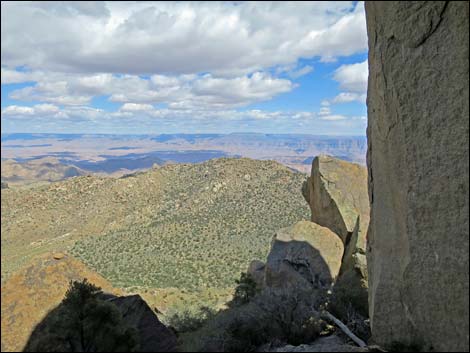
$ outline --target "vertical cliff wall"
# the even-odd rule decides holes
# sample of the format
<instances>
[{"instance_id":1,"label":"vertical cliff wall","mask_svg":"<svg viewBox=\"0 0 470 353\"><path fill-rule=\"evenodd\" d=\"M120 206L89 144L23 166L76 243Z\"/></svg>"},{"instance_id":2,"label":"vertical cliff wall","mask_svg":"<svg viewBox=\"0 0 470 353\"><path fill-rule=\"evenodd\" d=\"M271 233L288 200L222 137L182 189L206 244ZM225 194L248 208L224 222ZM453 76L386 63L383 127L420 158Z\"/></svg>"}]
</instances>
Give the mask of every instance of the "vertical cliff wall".
<instances>
[{"instance_id":1,"label":"vertical cliff wall","mask_svg":"<svg viewBox=\"0 0 470 353\"><path fill-rule=\"evenodd\" d=\"M442 351L468 351L469 347L469 66L469 2L414 1L406 2L366 2L367 27L369 39L368 142L369 197L371 204L371 217L368 235L369 304L373 337L379 344L388 345L395 341L405 344L416 344Z\"/></svg>"}]
</instances>

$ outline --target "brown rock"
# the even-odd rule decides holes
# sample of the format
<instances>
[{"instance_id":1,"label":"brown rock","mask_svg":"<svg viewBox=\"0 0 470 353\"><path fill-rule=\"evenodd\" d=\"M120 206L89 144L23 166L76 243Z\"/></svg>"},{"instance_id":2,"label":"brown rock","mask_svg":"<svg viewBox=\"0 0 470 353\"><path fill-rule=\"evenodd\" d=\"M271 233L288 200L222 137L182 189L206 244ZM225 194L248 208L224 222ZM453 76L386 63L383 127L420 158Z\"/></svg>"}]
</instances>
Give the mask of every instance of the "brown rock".
<instances>
[{"instance_id":1,"label":"brown rock","mask_svg":"<svg viewBox=\"0 0 470 353\"><path fill-rule=\"evenodd\" d=\"M64 258L65 256L65 254L63 253L55 253L54 252L53 257L55 260L60 260Z\"/></svg>"},{"instance_id":2,"label":"brown rock","mask_svg":"<svg viewBox=\"0 0 470 353\"><path fill-rule=\"evenodd\" d=\"M341 239L329 229L308 221L300 221L293 226L279 230L273 240L270 252L266 263L265 278L266 286L276 288L283 288L291 286L307 287L312 285L318 288L328 288L336 278L339 272L344 249Z\"/></svg>"},{"instance_id":3,"label":"brown rock","mask_svg":"<svg viewBox=\"0 0 470 353\"><path fill-rule=\"evenodd\" d=\"M320 156L313 159L311 177L308 178L307 185L303 192L306 199L309 203L312 214L312 221L330 229L341 237L345 246L345 252L338 282L335 288L348 293L351 304L362 314L366 317L368 312L367 291L367 262L365 257L366 249L366 237L370 211L368 195L367 174L367 169L359 165L327 156Z\"/></svg>"}]
</instances>

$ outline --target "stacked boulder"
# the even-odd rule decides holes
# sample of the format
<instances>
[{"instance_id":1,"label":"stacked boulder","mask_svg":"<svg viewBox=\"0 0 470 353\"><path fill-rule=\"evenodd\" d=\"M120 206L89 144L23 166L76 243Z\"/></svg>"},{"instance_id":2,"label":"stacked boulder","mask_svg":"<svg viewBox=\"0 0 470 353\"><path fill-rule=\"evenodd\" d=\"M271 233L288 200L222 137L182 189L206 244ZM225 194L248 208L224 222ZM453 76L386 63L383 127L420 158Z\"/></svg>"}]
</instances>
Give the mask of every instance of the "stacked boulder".
<instances>
[{"instance_id":1,"label":"stacked boulder","mask_svg":"<svg viewBox=\"0 0 470 353\"><path fill-rule=\"evenodd\" d=\"M279 230L272 241L271 250L265 268L265 286L273 288L300 287L305 288L311 285L316 288L328 288L337 276L340 270L344 248L340 238L327 228L308 221L300 221L293 226Z\"/></svg>"},{"instance_id":2,"label":"stacked boulder","mask_svg":"<svg viewBox=\"0 0 470 353\"><path fill-rule=\"evenodd\" d=\"M366 235L369 222L369 208L367 176L367 169L359 165L327 156L318 156L313 161L311 174L302 191L312 211L311 221L301 221L290 227L279 230L273 239L270 253L265 265L259 261L252 262L248 271L258 284L265 287L280 288L313 286L315 288L330 288L334 283L333 298L344 302L346 298L356 311L367 318L368 312L368 299L366 245Z\"/></svg>"},{"instance_id":3,"label":"stacked boulder","mask_svg":"<svg viewBox=\"0 0 470 353\"><path fill-rule=\"evenodd\" d=\"M364 316L368 316L368 284L366 250L366 238L370 217L370 207L368 195L368 180L367 169L363 166L326 156L319 156L313 160L311 176L307 182L306 199L310 206L312 215L312 221L330 229L340 237L345 248L340 274L335 286L335 296L347 296L356 310Z\"/></svg>"}]
</instances>

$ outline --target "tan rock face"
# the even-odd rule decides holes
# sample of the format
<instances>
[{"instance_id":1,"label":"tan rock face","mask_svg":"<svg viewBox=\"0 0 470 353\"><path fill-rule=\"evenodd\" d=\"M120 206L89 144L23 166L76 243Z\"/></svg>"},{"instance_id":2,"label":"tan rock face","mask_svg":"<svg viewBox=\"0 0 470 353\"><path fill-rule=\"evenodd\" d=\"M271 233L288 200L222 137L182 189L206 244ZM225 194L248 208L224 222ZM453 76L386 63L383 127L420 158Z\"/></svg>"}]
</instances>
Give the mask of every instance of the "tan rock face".
<instances>
[{"instance_id":1,"label":"tan rock face","mask_svg":"<svg viewBox=\"0 0 470 353\"><path fill-rule=\"evenodd\" d=\"M392 1L388 2L366 2L367 25L369 40L368 135L368 160L371 219L368 236L369 302L373 338L382 345L388 345L394 341L406 344L420 344L439 351L469 351L469 99L469 2L404 2Z\"/></svg>"},{"instance_id":2,"label":"tan rock face","mask_svg":"<svg viewBox=\"0 0 470 353\"><path fill-rule=\"evenodd\" d=\"M341 265L341 261L344 249L341 239L329 229L308 221L301 221L292 226L279 230L273 240L271 250L266 263L265 272L265 280L266 286L276 288L284 288L289 286L307 288L312 285L317 288L328 288L338 275Z\"/></svg>"},{"instance_id":3,"label":"tan rock face","mask_svg":"<svg viewBox=\"0 0 470 353\"><path fill-rule=\"evenodd\" d=\"M363 224L369 219L369 204L367 186L367 169L357 164L348 162L328 156L319 156L313 160L309 187L309 203L312 213L312 221L321 225L329 228L340 236L345 244L356 226L358 216L361 216Z\"/></svg>"},{"instance_id":4,"label":"tan rock face","mask_svg":"<svg viewBox=\"0 0 470 353\"><path fill-rule=\"evenodd\" d=\"M367 297L367 262L365 258L366 248L366 237L370 211L368 195L367 174L367 169L359 165L327 156L320 156L315 158L312 164L311 176L308 180L307 190L304 190L304 195L311 208L312 216L312 221L330 229L339 235L345 245L345 252L339 278L336 288L344 292L348 292L352 303L363 315L367 315L368 308Z\"/></svg>"},{"instance_id":5,"label":"tan rock face","mask_svg":"<svg viewBox=\"0 0 470 353\"><path fill-rule=\"evenodd\" d=\"M5 282L1 289L1 351L21 351L26 343L36 325L54 308L62 301L71 280L82 280L86 278L92 283L100 287L106 292L121 293L101 276L87 268L84 264L70 256L63 257L58 262L52 254L45 254L34 261L27 267L19 271Z\"/></svg>"}]
</instances>

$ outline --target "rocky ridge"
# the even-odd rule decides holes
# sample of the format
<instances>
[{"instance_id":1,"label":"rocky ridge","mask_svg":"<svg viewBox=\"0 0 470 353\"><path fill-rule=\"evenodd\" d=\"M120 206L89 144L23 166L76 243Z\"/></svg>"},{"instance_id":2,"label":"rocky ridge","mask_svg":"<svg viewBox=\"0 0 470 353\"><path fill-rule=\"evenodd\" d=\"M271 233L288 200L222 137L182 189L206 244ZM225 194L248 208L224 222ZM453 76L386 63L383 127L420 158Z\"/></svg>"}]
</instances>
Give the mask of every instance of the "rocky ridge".
<instances>
[{"instance_id":1,"label":"rocky ridge","mask_svg":"<svg viewBox=\"0 0 470 353\"><path fill-rule=\"evenodd\" d=\"M24 185L45 182L51 182L63 180L69 178L88 174L89 173L75 166L62 163L57 158L51 157L44 157L19 163L12 159L2 160L1 163L1 179L11 185Z\"/></svg>"}]
</instances>

